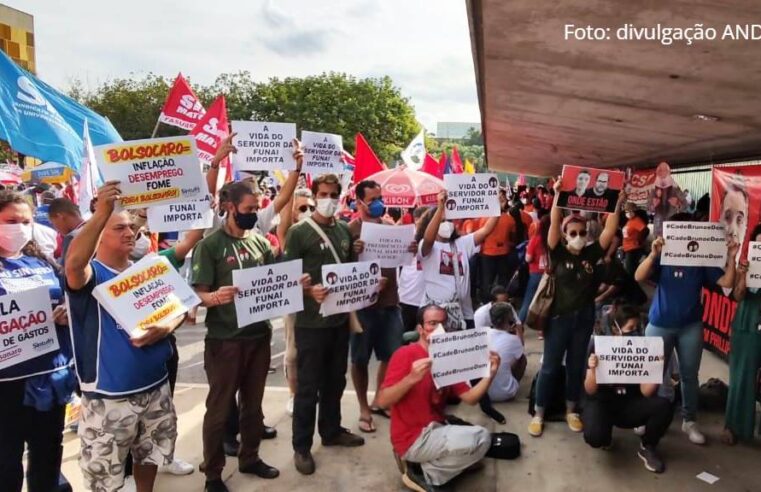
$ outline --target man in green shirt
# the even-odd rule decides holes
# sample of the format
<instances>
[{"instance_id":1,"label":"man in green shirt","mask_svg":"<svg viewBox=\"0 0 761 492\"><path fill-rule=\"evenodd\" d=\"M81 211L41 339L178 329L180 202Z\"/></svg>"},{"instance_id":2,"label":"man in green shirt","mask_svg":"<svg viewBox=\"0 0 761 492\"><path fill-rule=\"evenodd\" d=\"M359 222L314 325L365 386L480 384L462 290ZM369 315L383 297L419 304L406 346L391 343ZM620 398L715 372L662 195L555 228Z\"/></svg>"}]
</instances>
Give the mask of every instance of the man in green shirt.
<instances>
[{"instance_id":1,"label":"man in green shirt","mask_svg":"<svg viewBox=\"0 0 761 492\"><path fill-rule=\"evenodd\" d=\"M341 398L345 388L349 340L348 314L339 314L323 317L319 311L319 305L327 296L327 288L322 285L322 266L337 263L335 254L342 264L351 260L352 250L352 238L346 224L335 219L341 188L338 178L333 173L317 177L311 185L317 208L311 218L292 225L286 237L285 260L302 259L304 272L309 274L314 285L305 291L304 310L297 314L294 331L297 355L297 388L294 400L293 419L293 436L294 460L296 468L300 473L307 475L314 473L315 465L311 452L317 406L319 401L319 413L318 428L324 446L359 446L364 444L364 439L341 427Z\"/></svg>"}]
</instances>

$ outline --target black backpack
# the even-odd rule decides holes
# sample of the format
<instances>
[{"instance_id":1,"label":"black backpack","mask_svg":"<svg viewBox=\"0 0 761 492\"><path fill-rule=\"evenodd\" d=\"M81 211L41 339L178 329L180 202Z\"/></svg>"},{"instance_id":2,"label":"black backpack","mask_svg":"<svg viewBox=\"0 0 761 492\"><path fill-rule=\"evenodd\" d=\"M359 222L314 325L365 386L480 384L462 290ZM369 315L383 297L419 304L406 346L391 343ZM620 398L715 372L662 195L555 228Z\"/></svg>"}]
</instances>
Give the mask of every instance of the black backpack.
<instances>
[{"instance_id":1,"label":"black backpack","mask_svg":"<svg viewBox=\"0 0 761 492\"><path fill-rule=\"evenodd\" d=\"M520 456L521 444L518 435L506 432L491 433L491 445L486 455L488 457L498 459L511 460Z\"/></svg>"}]
</instances>

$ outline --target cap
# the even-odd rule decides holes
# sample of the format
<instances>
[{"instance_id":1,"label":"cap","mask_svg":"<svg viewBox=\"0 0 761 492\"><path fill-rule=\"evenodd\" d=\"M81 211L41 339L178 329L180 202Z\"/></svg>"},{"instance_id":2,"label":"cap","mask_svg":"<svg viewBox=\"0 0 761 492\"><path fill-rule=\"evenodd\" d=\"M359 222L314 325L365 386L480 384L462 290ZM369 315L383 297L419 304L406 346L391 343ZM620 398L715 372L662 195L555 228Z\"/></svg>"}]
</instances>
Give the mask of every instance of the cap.
<instances>
[{"instance_id":1,"label":"cap","mask_svg":"<svg viewBox=\"0 0 761 492\"><path fill-rule=\"evenodd\" d=\"M586 225L587 219L580 215L576 214L572 214L565 217L562 222L561 229L562 232L565 233L567 226L572 223L580 223Z\"/></svg>"}]
</instances>

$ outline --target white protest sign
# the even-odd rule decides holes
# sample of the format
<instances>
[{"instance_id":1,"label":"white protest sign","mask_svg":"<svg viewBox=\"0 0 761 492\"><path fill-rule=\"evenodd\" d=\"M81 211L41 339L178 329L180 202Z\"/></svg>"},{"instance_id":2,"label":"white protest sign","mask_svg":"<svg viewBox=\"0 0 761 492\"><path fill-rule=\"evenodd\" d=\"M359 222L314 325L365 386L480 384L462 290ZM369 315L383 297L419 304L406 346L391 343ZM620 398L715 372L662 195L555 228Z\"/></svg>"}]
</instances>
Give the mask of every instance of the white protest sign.
<instances>
[{"instance_id":1,"label":"white protest sign","mask_svg":"<svg viewBox=\"0 0 761 492\"><path fill-rule=\"evenodd\" d=\"M329 173L341 173L344 171L341 159L343 150L342 143L342 137L339 135L307 131L301 131L301 141L304 153L304 159L302 172L317 176L318 175Z\"/></svg>"},{"instance_id":2,"label":"white protest sign","mask_svg":"<svg viewBox=\"0 0 761 492\"><path fill-rule=\"evenodd\" d=\"M147 208L147 222L149 231L153 233L183 231L199 229L207 229L213 226L214 211L211 207L211 196L207 195L203 200L191 201L186 203L154 206Z\"/></svg>"},{"instance_id":3,"label":"white protest sign","mask_svg":"<svg viewBox=\"0 0 761 492\"><path fill-rule=\"evenodd\" d=\"M323 285L328 288L328 294L322 303L319 312L324 316L355 311L372 305L377 301L380 288L380 262L372 261L350 263L323 265L322 270Z\"/></svg>"},{"instance_id":4,"label":"white protest sign","mask_svg":"<svg viewBox=\"0 0 761 492\"><path fill-rule=\"evenodd\" d=\"M0 369L4 369L59 349L59 343L53 320L49 291L48 287L38 287L33 289L0 296Z\"/></svg>"},{"instance_id":5,"label":"white protest sign","mask_svg":"<svg viewBox=\"0 0 761 492\"><path fill-rule=\"evenodd\" d=\"M445 218L450 219L477 218L499 216L501 212L499 201L499 181L495 174L482 173L480 174L448 174L444 175L445 186L448 192L448 197L445 203Z\"/></svg>"},{"instance_id":6,"label":"white protest sign","mask_svg":"<svg viewBox=\"0 0 761 492\"><path fill-rule=\"evenodd\" d=\"M239 288L235 301L235 305L238 328L242 328L256 322L298 312L303 310L303 289L300 283L300 279L303 274L302 265L302 259L287 262L232 271L232 283Z\"/></svg>"},{"instance_id":7,"label":"white protest sign","mask_svg":"<svg viewBox=\"0 0 761 492\"><path fill-rule=\"evenodd\" d=\"M748 268L746 280L746 287L751 288L761 288L761 242L751 241L748 246L748 251L747 255L748 263Z\"/></svg>"},{"instance_id":8,"label":"white protest sign","mask_svg":"<svg viewBox=\"0 0 761 492\"><path fill-rule=\"evenodd\" d=\"M142 208L153 205L185 202L195 199L201 199L207 194L207 187L198 158L195 139L191 136L182 136L122 142L98 146L94 148L99 170L104 181L120 180L121 204L125 209Z\"/></svg>"},{"instance_id":9,"label":"white protest sign","mask_svg":"<svg viewBox=\"0 0 761 492\"><path fill-rule=\"evenodd\" d=\"M233 145L237 148L237 152L233 154L232 163L236 169L244 171L253 171L296 170L296 162L293 156L293 146L292 142L296 137L296 125L292 123L283 123L240 121L232 121L232 132L237 134L233 140Z\"/></svg>"},{"instance_id":10,"label":"white protest sign","mask_svg":"<svg viewBox=\"0 0 761 492\"><path fill-rule=\"evenodd\" d=\"M376 260L380 262L382 268L395 268L399 266L410 264L415 256L414 252L409 251L410 245L414 242L415 230L414 224L398 226L362 222L360 240L364 241L364 250L359 256L359 261L367 261Z\"/></svg>"},{"instance_id":11,"label":"white protest sign","mask_svg":"<svg viewBox=\"0 0 761 492\"><path fill-rule=\"evenodd\" d=\"M673 266L691 266L724 267L726 262L727 250L725 231L724 227L721 223L698 222L663 222L663 237L665 242L661 255L661 264Z\"/></svg>"},{"instance_id":12,"label":"white protest sign","mask_svg":"<svg viewBox=\"0 0 761 492\"><path fill-rule=\"evenodd\" d=\"M490 368L488 340L488 330L482 327L468 330L437 334L432 334L429 339L429 355L432 360L431 373L437 389L459 383L481 378L488 377Z\"/></svg>"},{"instance_id":13,"label":"white protest sign","mask_svg":"<svg viewBox=\"0 0 761 492\"><path fill-rule=\"evenodd\" d=\"M146 327L176 318L201 302L192 289L164 257L157 255L148 255L124 271L116 277L95 287L92 294L108 313L133 337L140 337Z\"/></svg>"},{"instance_id":14,"label":"white protest sign","mask_svg":"<svg viewBox=\"0 0 761 492\"><path fill-rule=\"evenodd\" d=\"M594 336L595 352L598 359L598 365L596 369L596 379L598 384L640 384L644 383L659 384L663 383L664 350L662 337L652 336Z\"/></svg>"}]
</instances>

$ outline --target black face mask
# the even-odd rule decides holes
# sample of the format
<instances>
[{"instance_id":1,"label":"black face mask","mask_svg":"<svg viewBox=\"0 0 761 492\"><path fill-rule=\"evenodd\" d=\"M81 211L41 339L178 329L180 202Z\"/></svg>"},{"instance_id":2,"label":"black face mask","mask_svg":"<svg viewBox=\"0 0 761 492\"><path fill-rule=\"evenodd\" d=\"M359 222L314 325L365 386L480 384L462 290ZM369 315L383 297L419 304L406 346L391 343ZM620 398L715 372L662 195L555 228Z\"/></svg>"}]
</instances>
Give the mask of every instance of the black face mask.
<instances>
[{"instance_id":1,"label":"black face mask","mask_svg":"<svg viewBox=\"0 0 761 492\"><path fill-rule=\"evenodd\" d=\"M250 230L254 228L257 222L258 216L256 212L245 214L235 210L233 218L236 226L243 230Z\"/></svg>"}]
</instances>

